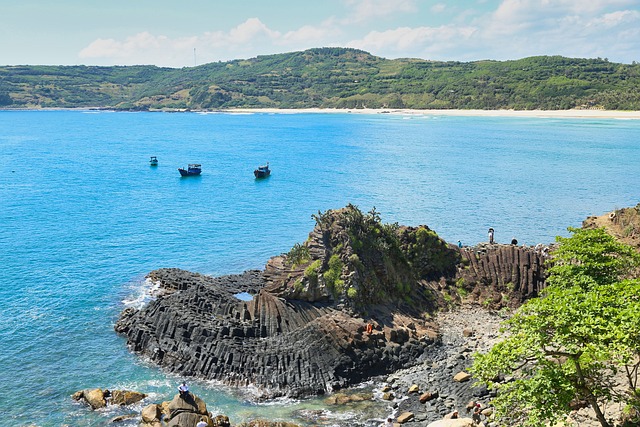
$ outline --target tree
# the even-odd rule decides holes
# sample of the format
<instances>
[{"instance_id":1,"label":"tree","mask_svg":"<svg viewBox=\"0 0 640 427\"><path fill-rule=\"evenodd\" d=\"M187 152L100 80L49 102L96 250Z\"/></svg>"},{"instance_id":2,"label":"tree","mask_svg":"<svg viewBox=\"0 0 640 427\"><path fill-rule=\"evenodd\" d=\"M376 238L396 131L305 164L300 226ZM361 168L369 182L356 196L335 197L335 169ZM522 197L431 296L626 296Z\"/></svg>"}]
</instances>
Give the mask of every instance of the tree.
<instances>
[{"instance_id":1,"label":"tree","mask_svg":"<svg viewBox=\"0 0 640 427\"><path fill-rule=\"evenodd\" d=\"M547 282L548 286L541 297L528 301L504 325L505 339L485 354L477 354L472 369L476 378L499 391L494 403L497 418L508 425L536 426L555 423L568 414L574 404L586 403L595 411L597 419L603 427L611 427L611 422L607 418L605 403L612 401L622 401L635 410L640 409L640 395L637 386L640 351L640 279L630 279L640 264L640 255L631 247L617 241L602 229L569 229L574 235L568 238L558 237L559 247L554 252ZM512 377L513 381L503 382L504 376Z\"/></svg>"}]
</instances>

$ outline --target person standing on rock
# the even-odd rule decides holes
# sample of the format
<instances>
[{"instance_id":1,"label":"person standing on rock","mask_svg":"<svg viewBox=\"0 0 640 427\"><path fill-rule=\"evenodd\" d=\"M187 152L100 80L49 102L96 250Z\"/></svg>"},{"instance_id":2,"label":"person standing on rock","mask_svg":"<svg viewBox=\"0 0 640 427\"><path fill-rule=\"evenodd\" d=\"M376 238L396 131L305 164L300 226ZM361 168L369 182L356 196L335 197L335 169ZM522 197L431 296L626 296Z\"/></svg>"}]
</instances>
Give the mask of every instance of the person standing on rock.
<instances>
[{"instance_id":1,"label":"person standing on rock","mask_svg":"<svg viewBox=\"0 0 640 427\"><path fill-rule=\"evenodd\" d=\"M494 242L494 230L493 228L489 228L488 232L489 242L491 244L495 243Z\"/></svg>"},{"instance_id":2,"label":"person standing on rock","mask_svg":"<svg viewBox=\"0 0 640 427\"><path fill-rule=\"evenodd\" d=\"M481 413L481 407L480 403L476 403L473 410L472 419L475 425L476 424L480 424L482 420Z\"/></svg>"}]
</instances>

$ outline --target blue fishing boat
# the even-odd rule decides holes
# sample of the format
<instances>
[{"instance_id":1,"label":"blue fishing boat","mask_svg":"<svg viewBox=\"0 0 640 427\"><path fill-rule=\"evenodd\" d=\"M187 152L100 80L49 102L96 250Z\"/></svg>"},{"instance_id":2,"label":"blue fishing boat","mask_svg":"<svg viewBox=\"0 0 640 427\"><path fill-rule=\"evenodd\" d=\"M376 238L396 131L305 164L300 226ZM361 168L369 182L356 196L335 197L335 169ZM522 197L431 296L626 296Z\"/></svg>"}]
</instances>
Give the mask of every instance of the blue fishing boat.
<instances>
[{"instance_id":1,"label":"blue fishing boat","mask_svg":"<svg viewBox=\"0 0 640 427\"><path fill-rule=\"evenodd\" d=\"M265 178L269 176L271 172L269 168L269 164L267 161L267 164L263 166L259 166L255 171L254 169L254 174L255 178Z\"/></svg>"},{"instance_id":2,"label":"blue fishing boat","mask_svg":"<svg viewBox=\"0 0 640 427\"><path fill-rule=\"evenodd\" d=\"M150 166L158 166L158 160L156 156L151 156L150 161Z\"/></svg>"},{"instance_id":3,"label":"blue fishing boat","mask_svg":"<svg viewBox=\"0 0 640 427\"><path fill-rule=\"evenodd\" d=\"M189 164L187 169L181 168L178 169L182 177L191 176L197 176L201 174L201 164Z\"/></svg>"}]
</instances>

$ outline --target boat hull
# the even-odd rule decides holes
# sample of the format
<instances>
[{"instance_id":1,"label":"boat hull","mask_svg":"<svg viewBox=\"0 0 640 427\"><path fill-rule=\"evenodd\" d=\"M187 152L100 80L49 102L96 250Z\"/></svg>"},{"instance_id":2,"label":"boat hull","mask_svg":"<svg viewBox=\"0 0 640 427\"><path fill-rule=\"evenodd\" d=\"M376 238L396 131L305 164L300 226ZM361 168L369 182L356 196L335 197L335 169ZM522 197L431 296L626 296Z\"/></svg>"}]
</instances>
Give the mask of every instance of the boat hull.
<instances>
[{"instance_id":1,"label":"boat hull","mask_svg":"<svg viewBox=\"0 0 640 427\"><path fill-rule=\"evenodd\" d=\"M270 171L261 171L257 170L253 172L256 178L265 178L269 176L270 176Z\"/></svg>"},{"instance_id":2,"label":"boat hull","mask_svg":"<svg viewBox=\"0 0 640 427\"><path fill-rule=\"evenodd\" d=\"M199 176L201 173L201 171L192 171L179 168L178 170L180 174L182 177L193 176Z\"/></svg>"}]
</instances>

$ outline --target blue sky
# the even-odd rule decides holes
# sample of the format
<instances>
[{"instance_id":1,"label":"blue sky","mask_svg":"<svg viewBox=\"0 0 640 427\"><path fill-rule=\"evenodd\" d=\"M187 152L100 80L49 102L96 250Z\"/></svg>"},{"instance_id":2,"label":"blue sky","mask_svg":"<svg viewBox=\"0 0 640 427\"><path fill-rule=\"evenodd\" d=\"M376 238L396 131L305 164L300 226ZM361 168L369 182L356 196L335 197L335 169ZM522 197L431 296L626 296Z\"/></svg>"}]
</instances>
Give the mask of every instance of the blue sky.
<instances>
[{"instance_id":1,"label":"blue sky","mask_svg":"<svg viewBox=\"0 0 640 427\"><path fill-rule=\"evenodd\" d=\"M147 64L174 67L187 67L202 63L252 57L259 55L296 51L314 47L337 46L358 48L386 58L410 57L423 59L468 61L486 59L507 60L536 55L560 55L572 57L605 58L617 62L640 61L640 0L461 0L457 1L425 0L171 0L0 0L0 65L38 64L61 65L124 65Z\"/></svg>"}]
</instances>

